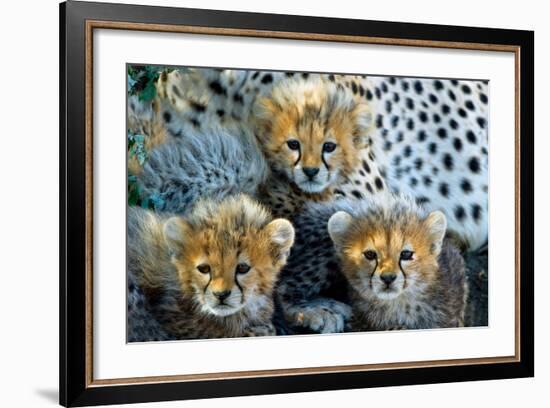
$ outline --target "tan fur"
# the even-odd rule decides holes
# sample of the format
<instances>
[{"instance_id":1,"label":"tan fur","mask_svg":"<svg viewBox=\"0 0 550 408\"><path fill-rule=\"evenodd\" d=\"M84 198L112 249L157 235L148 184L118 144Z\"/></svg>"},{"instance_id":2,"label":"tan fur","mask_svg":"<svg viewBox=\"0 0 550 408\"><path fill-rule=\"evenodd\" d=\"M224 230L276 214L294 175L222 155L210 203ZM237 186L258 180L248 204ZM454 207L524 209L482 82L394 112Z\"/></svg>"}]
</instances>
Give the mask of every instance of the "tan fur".
<instances>
[{"instance_id":1,"label":"tan fur","mask_svg":"<svg viewBox=\"0 0 550 408\"><path fill-rule=\"evenodd\" d=\"M461 326L464 322L465 294L465 279L464 262L457 249L444 239L446 228L446 217L438 210L427 215L410 200L394 197L383 208L374 204L364 212L352 215L344 211L337 212L329 220L328 228L340 259L341 270L352 288L352 306L354 310L353 330L383 330L399 328L432 328ZM406 252L412 253L411 258L403 257Z\"/></svg>"},{"instance_id":2,"label":"tan fur","mask_svg":"<svg viewBox=\"0 0 550 408\"><path fill-rule=\"evenodd\" d=\"M151 212L139 217L137 237L129 237L129 249L130 265L145 293L149 289L164 291L165 297L158 304L156 313L166 331L177 338L207 338L275 334L271 321L273 310L272 292L279 272L285 263L294 239L294 230L288 221L281 219L273 219L266 209L243 194L217 202L204 200L197 203L194 210L185 218L177 217L161 220ZM215 295L228 290L227 299L222 303ZM251 267L246 273L238 273L239 264Z\"/></svg>"},{"instance_id":3,"label":"tan fur","mask_svg":"<svg viewBox=\"0 0 550 408\"><path fill-rule=\"evenodd\" d=\"M369 145L368 135L372 122L372 117L369 107L366 103L358 103L353 97L350 91L341 86L329 83L317 75L306 81L290 79L279 82L268 95L258 99L254 109L255 116L253 125L265 155L273 170L286 176L290 181L306 192L319 193L331 188L352 172L358 165L359 150ZM310 190L301 179L301 168L320 168L318 184ZM336 143L336 149L332 152L323 152L323 145L327 142ZM286 144L290 140L297 140L300 144L300 150L293 150Z\"/></svg>"}]
</instances>

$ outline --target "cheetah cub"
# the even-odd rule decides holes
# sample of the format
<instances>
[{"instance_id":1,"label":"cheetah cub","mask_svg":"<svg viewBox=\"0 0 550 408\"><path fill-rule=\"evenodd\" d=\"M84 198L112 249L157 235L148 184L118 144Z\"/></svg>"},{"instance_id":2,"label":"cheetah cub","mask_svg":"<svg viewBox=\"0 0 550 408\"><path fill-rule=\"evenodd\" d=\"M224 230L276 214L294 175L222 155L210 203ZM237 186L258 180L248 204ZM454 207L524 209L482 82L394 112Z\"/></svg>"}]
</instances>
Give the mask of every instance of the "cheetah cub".
<instances>
[{"instance_id":1,"label":"cheetah cub","mask_svg":"<svg viewBox=\"0 0 550 408\"><path fill-rule=\"evenodd\" d=\"M325 201L330 198L338 187L360 164L360 152L372 142L369 135L373 122L370 106L366 103L358 103L349 90L342 86L327 81L318 75L313 75L306 79L286 79L278 82L269 93L258 97L253 109L252 126L273 175L265 187L265 194L260 198L275 211L290 217L306 203L312 201Z\"/></svg>"},{"instance_id":2,"label":"cheetah cub","mask_svg":"<svg viewBox=\"0 0 550 408\"><path fill-rule=\"evenodd\" d=\"M139 208L130 208L128 215L128 273L147 297L148 312L157 320L168 338L185 339L275 335L275 329L272 323L274 286L280 270L285 263L294 239L294 229L289 221L282 219L273 219L266 209L245 195L236 195L219 201L209 200L199 201L191 212L184 217L159 215ZM145 325L133 322L128 327L141 327ZM129 332L129 339L137 337Z\"/></svg>"},{"instance_id":3,"label":"cheetah cub","mask_svg":"<svg viewBox=\"0 0 550 408\"><path fill-rule=\"evenodd\" d=\"M434 211L427 214L410 199L393 196L382 202L366 201L360 205L337 212L329 218L328 229L340 261L341 270L350 285L353 314L350 325L353 331L376 330L442 328L463 326L467 291L463 259L457 250L444 238L446 230L446 217L441 211Z\"/></svg>"}]
</instances>

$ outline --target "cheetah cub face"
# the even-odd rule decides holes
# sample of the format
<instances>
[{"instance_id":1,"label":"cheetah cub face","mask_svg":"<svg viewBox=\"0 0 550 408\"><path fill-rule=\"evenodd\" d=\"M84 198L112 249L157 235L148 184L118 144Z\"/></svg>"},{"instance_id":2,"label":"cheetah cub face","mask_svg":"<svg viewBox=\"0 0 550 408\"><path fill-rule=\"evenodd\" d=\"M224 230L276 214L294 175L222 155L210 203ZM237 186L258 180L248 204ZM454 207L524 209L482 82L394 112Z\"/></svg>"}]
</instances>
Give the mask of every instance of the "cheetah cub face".
<instances>
[{"instance_id":1,"label":"cheetah cub face","mask_svg":"<svg viewBox=\"0 0 550 408\"><path fill-rule=\"evenodd\" d=\"M254 108L254 123L256 134L273 171L284 176L301 190L308 193L321 193L337 182L356 167L360 149L368 145L368 135L372 122L372 114L366 103L356 103L350 91L341 86L325 81L317 75L307 80L286 79L277 84L269 95L258 99Z\"/></svg>"},{"instance_id":2,"label":"cheetah cub face","mask_svg":"<svg viewBox=\"0 0 550 408\"><path fill-rule=\"evenodd\" d=\"M328 229L342 263L342 271L350 283L363 298L374 297L381 301L393 300L405 292L415 295L414 291L421 292L437 279L438 267L438 259L446 229L446 218L442 212L435 211L425 216L419 213L413 202L396 200L388 207L376 207L369 209L367 213L354 216L344 211L337 212L329 220Z\"/></svg>"},{"instance_id":3,"label":"cheetah cub face","mask_svg":"<svg viewBox=\"0 0 550 408\"><path fill-rule=\"evenodd\" d=\"M204 312L218 316L229 316L245 308L252 311L263 306L271 299L274 286L280 270L285 263L294 239L294 229L289 221L282 219L271 220L270 214L261 206L244 195L223 200L221 204L210 201L199 202L190 216L185 218L175 217L168 219L164 226L164 235L173 253L172 260L177 269L181 287L184 293L192 293L194 301Z\"/></svg>"}]
</instances>

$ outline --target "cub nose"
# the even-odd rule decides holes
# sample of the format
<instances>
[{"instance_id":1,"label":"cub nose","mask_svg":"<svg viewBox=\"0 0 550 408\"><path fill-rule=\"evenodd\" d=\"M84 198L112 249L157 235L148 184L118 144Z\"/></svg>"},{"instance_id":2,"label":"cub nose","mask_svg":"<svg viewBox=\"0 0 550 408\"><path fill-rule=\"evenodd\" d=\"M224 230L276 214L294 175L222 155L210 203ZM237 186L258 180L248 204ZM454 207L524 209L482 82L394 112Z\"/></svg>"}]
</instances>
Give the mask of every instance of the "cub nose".
<instances>
[{"instance_id":1,"label":"cub nose","mask_svg":"<svg viewBox=\"0 0 550 408\"><path fill-rule=\"evenodd\" d=\"M310 179L311 179L316 176L319 172L319 168L305 167L302 169L305 175Z\"/></svg>"},{"instance_id":2,"label":"cub nose","mask_svg":"<svg viewBox=\"0 0 550 408\"><path fill-rule=\"evenodd\" d=\"M380 279L388 286L395 281L396 277L397 277L395 273L385 273L380 275Z\"/></svg>"},{"instance_id":3,"label":"cub nose","mask_svg":"<svg viewBox=\"0 0 550 408\"><path fill-rule=\"evenodd\" d=\"M213 292L213 295L221 302L222 302L227 298L228 298L231 293L231 290L224 290L226 291Z\"/></svg>"}]
</instances>

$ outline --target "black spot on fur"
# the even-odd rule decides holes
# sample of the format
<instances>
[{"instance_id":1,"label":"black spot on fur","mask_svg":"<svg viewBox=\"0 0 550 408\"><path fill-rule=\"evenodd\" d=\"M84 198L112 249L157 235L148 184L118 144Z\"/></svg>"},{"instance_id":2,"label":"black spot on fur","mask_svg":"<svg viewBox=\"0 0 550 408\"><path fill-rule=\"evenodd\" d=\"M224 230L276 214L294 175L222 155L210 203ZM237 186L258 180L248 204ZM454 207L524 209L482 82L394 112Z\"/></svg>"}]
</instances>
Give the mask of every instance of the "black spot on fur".
<instances>
[{"instance_id":1,"label":"black spot on fur","mask_svg":"<svg viewBox=\"0 0 550 408\"><path fill-rule=\"evenodd\" d=\"M301 74L303 79L307 79L309 76L309 74L307 73L303 73Z\"/></svg>"},{"instance_id":2,"label":"black spot on fur","mask_svg":"<svg viewBox=\"0 0 550 408\"><path fill-rule=\"evenodd\" d=\"M472 130L468 130L466 134L466 137L468 141L472 144L475 144L477 142L477 138L473 131Z\"/></svg>"},{"instance_id":3,"label":"black spot on fur","mask_svg":"<svg viewBox=\"0 0 550 408\"><path fill-rule=\"evenodd\" d=\"M434 86L436 90L441 90L443 87L443 83L439 80L435 80L434 82Z\"/></svg>"},{"instance_id":4,"label":"black spot on fur","mask_svg":"<svg viewBox=\"0 0 550 408\"><path fill-rule=\"evenodd\" d=\"M450 108L447 104L443 104L441 107L442 113L446 115L450 113Z\"/></svg>"},{"instance_id":5,"label":"black spot on fur","mask_svg":"<svg viewBox=\"0 0 550 408\"><path fill-rule=\"evenodd\" d=\"M199 103L194 102L190 102L190 105L192 109L199 113L201 113L205 111L206 110L206 106Z\"/></svg>"},{"instance_id":6,"label":"black spot on fur","mask_svg":"<svg viewBox=\"0 0 550 408\"><path fill-rule=\"evenodd\" d=\"M163 114L164 121L167 123L169 123L171 120L171 113L169 111L165 111Z\"/></svg>"},{"instance_id":7,"label":"black spot on fur","mask_svg":"<svg viewBox=\"0 0 550 408\"><path fill-rule=\"evenodd\" d=\"M233 97L234 102L237 103L243 104L243 99L242 95L238 94L240 93L235 93Z\"/></svg>"},{"instance_id":8,"label":"black spot on fur","mask_svg":"<svg viewBox=\"0 0 550 408\"><path fill-rule=\"evenodd\" d=\"M449 89L448 91L448 95L451 100L454 101L456 100L456 96L453 91Z\"/></svg>"},{"instance_id":9,"label":"black spot on fur","mask_svg":"<svg viewBox=\"0 0 550 408\"><path fill-rule=\"evenodd\" d=\"M449 188L448 184L443 182L443 183L440 184L439 189L440 194L444 197L448 197L449 195Z\"/></svg>"},{"instance_id":10,"label":"black spot on fur","mask_svg":"<svg viewBox=\"0 0 550 408\"><path fill-rule=\"evenodd\" d=\"M485 104L489 103L488 102L488 98L486 94L482 93L480 93L479 96L480 101Z\"/></svg>"},{"instance_id":11,"label":"black spot on fur","mask_svg":"<svg viewBox=\"0 0 550 408\"><path fill-rule=\"evenodd\" d=\"M424 196L419 196L421 197L417 197L415 200L418 205L423 205L429 202L430 202L429 198L428 198Z\"/></svg>"},{"instance_id":12,"label":"black spot on fur","mask_svg":"<svg viewBox=\"0 0 550 408\"><path fill-rule=\"evenodd\" d=\"M418 141L421 142L425 141L427 137L427 135L425 131L424 130L420 130L418 133Z\"/></svg>"},{"instance_id":13,"label":"black spot on fur","mask_svg":"<svg viewBox=\"0 0 550 408\"><path fill-rule=\"evenodd\" d=\"M381 97L381 93L379 88L377 86L375 89L375 94L378 99L382 98Z\"/></svg>"},{"instance_id":14,"label":"black spot on fur","mask_svg":"<svg viewBox=\"0 0 550 408\"><path fill-rule=\"evenodd\" d=\"M371 172L370 166L368 164L364 159L362 162L362 165L366 172L369 173Z\"/></svg>"},{"instance_id":15,"label":"black spot on fur","mask_svg":"<svg viewBox=\"0 0 550 408\"><path fill-rule=\"evenodd\" d=\"M462 91L466 94L471 94L471 90L469 86L467 85L462 85L461 90L462 88Z\"/></svg>"},{"instance_id":16,"label":"black spot on fur","mask_svg":"<svg viewBox=\"0 0 550 408\"><path fill-rule=\"evenodd\" d=\"M256 71L252 76L252 80L254 80L258 77L260 72L258 71Z\"/></svg>"},{"instance_id":17,"label":"black spot on fur","mask_svg":"<svg viewBox=\"0 0 550 408\"><path fill-rule=\"evenodd\" d=\"M436 104L438 102L438 98L434 94L430 94L429 97L429 99L432 104Z\"/></svg>"},{"instance_id":18,"label":"black spot on fur","mask_svg":"<svg viewBox=\"0 0 550 408\"><path fill-rule=\"evenodd\" d=\"M224 116L225 115L225 111L221 109L216 110L216 113L220 118Z\"/></svg>"},{"instance_id":19,"label":"black spot on fur","mask_svg":"<svg viewBox=\"0 0 550 408\"><path fill-rule=\"evenodd\" d=\"M221 95L226 95L226 91L224 87L217 81L212 81L209 85L210 89L215 93Z\"/></svg>"},{"instance_id":20,"label":"black spot on fur","mask_svg":"<svg viewBox=\"0 0 550 408\"><path fill-rule=\"evenodd\" d=\"M486 120L484 118L480 117L479 116L476 120L478 124L481 128L485 128L486 124Z\"/></svg>"},{"instance_id":21,"label":"black spot on fur","mask_svg":"<svg viewBox=\"0 0 550 408\"><path fill-rule=\"evenodd\" d=\"M406 157L410 157L412 153L412 149L411 146L407 145L403 150L403 156Z\"/></svg>"},{"instance_id":22,"label":"black spot on fur","mask_svg":"<svg viewBox=\"0 0 550 408\"><path fill-rule=\"evenodd\" d=\"M428 120L428 116L425 111L420 111L419 116L420 121L424 123Z\"/></svg>"},{"instance_id":23,"label":"black spot on fur","mask_svg":"<svg viewBox=\"0 0 550 408\"><path fill-rule=\"evenodd\" d=\"M357 94L358 90L357 83L356 85L355 81L352 81L351 84L351 88L353 93L356 94Z\"/></svg>"},{"instance_id":24,"label":"black spot on fur","mask_svg":"<svg viewBox=\"0 0 550 408\"><path fill-rule=\"evenodd\" d=\"M437 151L437 144L432 142L433 143L430 143L428 147L431 154L435 154Z\"/></svg>"},{"instance_id":25,"label":"black spot on fur","mask_svg":"<svg viewBox=\"0 0 550 408\"><path fill-rule=\"evenodd\" d=\"M383 126L383 116L380 114L378 114L376 118L376 127L378 128L382 128Z\"/></svg>"},{"instance_id":26,"label":"black spot on fur","mask_svg":"<svg viewBox=\"0 0 550 408\"><path fill-rule=\"evenodd\" d=\"M459 108L458 111L459 116L463 117L464 119L467 115L467 113L463 108Z\"/></svg>"},{"instance_id":27,"label":"black spot on fur","mask_svg":"<svg viewBox=\"0 0 550 408\"><path fill-rule=\"evenodd\" d=\"M454 165L453 159L451 155L449 153L445 153L443 156L443 160L442 161L445 168L450 171L451 170L453 169Z\"/></svg>"},{"instance_id":28,"label":"black spot on fur","mask_svg":"<svg viewBox=\"0 0 550 408\"><path fill-rule=\"evenodd\" d=\"M397 127L399 121L399 117L395 115L394 115L391 120L391 124L393 128Z\"/></svg>"},{"instance_id":29,"label":"black spot on fur","mask_svg":"<svg viewBox=\"0 0 550 408\"><path fill-rule=\"evenodd\" d=\"M472 192L473 189L471 184L468 179L463 179L461 182L460 186L464 193L468 194L468 193Z\"/></svg>"},{"instance_id":30,"label":"black spot on fur","mask_svg":"<svg viewBox=\"0 0 550 408\"><path fill-rule=\"evenodd\" d=\"M273 76L271 74L267 74L263 76L261 82L263 84L268 84L273 82Z\"/></svg>"},{"instance_id":31,"label":"black spot on fur","mask_svg":"<svg viewBox=\"0 0 550 408\"><path fill-rule=\"evenodd\" d=\"M454 215L455 213L455 217L458 221L462 221L466 216L466 213L464 209L461 205L459 205L455 208Z\"/></svg>"},{"instance_id":32,"label":"black spot on fur","mask_svg":"<svg viewBox=\"0 0 550 408\"><path fill-rule=\"evenodd\" d=\"M459 138L455 138L453 141L454 148L459 152L462 150L462 142Z\"/></svg>"},{"instance_id":33,"label":"black spot on fur","mask_svg":"<svg viewBox=\"0 0 550 408\"><path fill-rule=\"evenodd\" d=\"M172 91L177 97L181 97L181 95L180 91L177 86L173 85L172 87Z\"/></svg>"},{"instance_id":34,"label":"black spot on fur","mask_svg":"<svg viewBox=\"0 0 550 408\"><path fill-rule=\"evenodd\" d=\"M421 82L419 81L415 81L414 86L414 90L415 88L416 93L421 94L422 94L423 90L423 87Z\"/></svg>"},{"instance_id":35,"label":"black spot on fur","mask_svg":"<svg viewBox=\"0 0 550 408\"><path fill-rule=\"evenodd\" d=\"M409 90L409 84L406 80L402 80L401 84L402 88L403 91L406 92Z\"/></svg>"},{"instance_id":36,"label":"black spot on fur","mask_svg":"<svg viewBox=\"0 0 550 408\"><path fill-rule=\"evenodd\" d=\"M432 182L432 180L429 176L425 175L424 177L423 175L423 182L426 187L427 187L431 186Z\"/></svg>"},{"instance_id":37,"label":"black spot on fur","mask_svg":"<svg viewBox=\"0 0 550 408\"><path fill-rule=\"evenodd\" d=\"M439 137L439 138L443 139L447 138L447 132L445 128L438 128L437 133Z\"/></svg>"},{"instance_id":38,"label":"black spot on fur","mask_svg":"<svg viewBox=\"0 0 550 408\"><path fill-rule=\"evenodd\" d=\"M410 185L413 187L414 187L418 184L418 180L414 177L411 177L410 181Z\"/></svg>"},{"instance_id":39,"label":"black spot on fur","mask_svg":"<svg viewBox=\"0 0 550 408\"><path fill-rule=\"evenodd\" d=\"M414 162L414 165L416 170L421 170L421 169L423 165L423 160L420 158L416 158Z\"/></svg>"},{"instance_id":40,"label":"black spot on fur","mask_svg":"<svg viewBox=\"0 0 550 408\"><path fill-rule=\"evenodd\" d=\"M368 100L372 100L373 96L372 92L368 89L366 91L366 99Z\"/></svg>"},{"instance_id":41,"label":"black spot on fur","mask_svg":"<svg viewBox=\"0 0 550 408\"><path fill-rule=\"evenodd\" d=\"M407 121L407 129L409 130L413 130L414 128L414 122L413 120L409 118Z\"/></svg>"},{"instance_id":42,"label":"black spot on fur","mask_svg":"<svg viewBox=\"0 0 550 408\"><path fill-rule=\"evenodd\" d=\"M459 126L457 121L453 119L450 119L449 122L450 127L455 130L459 127L457 126Z\"/></svg>"},{"instance_id":43,"label":"black spot on fur","mask_svg":"<svg viewBox=\"0 0 550 408\"><path fill-rule=\"evenodd\" d=\"M382 190L383 188L383 183L380 177L376 177L375 180L375 185L377 189L378 190Z\"/></svg>"},{"instance_id":44,"label":"black spot on fur","mask_svg":"<svg viewBox=\"0 0 550 408\"><path fill-rule=\"evenodd\" d=\"M480 169L480 165L479 161L477 157L473 157L468 161L468 165L470 169L473 173L479 173Z\"/></svg>"},{"instance_id":45,"label":"black spot on fur","mask_svg":"<svg viewBox=\"0 0 550 408\"><path fill-rule=\"evenodd\" d=\"M436 123L440 123L441 119L441 117L436 113L434 113L433 116L433 121Z\"/></svg>"},{"instance_id":46,"label":"black spot on fur","mask_svg":"<svg viewBox=\"0 0 550 408\"><path fill-rule=\"evenodd\" d=\"M393 100L395 103L399 102L400 98L399 94L398 93L394 93L393 96Z\"/></svg>"},{"instance_id":47,"label":"black spot on fur","mask_svg":"<svg viewBox=\"0 0 550 408\"><path fill-rule=\"evenodd\" d=\"M469 110L473 111L475 108L473 102L471 100L467 100L465 103L465 107Z\"/></svg>"},{"instance_id":48,"label":"black spot on fur","mask_svg":"<svg viewBox=\"0 0 550 408\"><path fill-rule=\"evenodd\" d=\"M478 204L472 204L471 209L471 215L475 222L477 222L479 221L481 217L482 209L480 205Z\"/></svg>"},{"instance_id":49,"label":"black spot on fur","mask_svg":"<svg viewBox=\"0 0 550 408\"><path fill-rule=\"evenodd\" d=\"M360 199L364 196L357 190L353 190L352 193L353 196L359 199Z\"/></svg>"},{"instance_id":50,"label":"black spot on fur","mask_svg":"<svg viewBox=\"0 0 550 408\"><path fill-rule=\"evenodd\" d=\"M371 185L368 181L367 183L366 181L365 186L368 191L368 192L372 194L373 192L373 190Z\"/></svg>"},{"instance_id":51,"label":"black spot on fur","mask_svg":"<svg viewBox=\"0 0 550 408\"><path fill-rule=\"evenodd\" d=\"M407 98L406 101L406 107L411 110L415 109L414 108L414 102L411 98Z\"/></svg>"},{"instance_id":52,"label":"black spot on fur","mask_svg":"<svg viewBox=\"0 0 550 408\"><path fill-rule=\"evenodd\" d=\"M388 92L388 88L386 83L383 82L381 86L382 92L386 93Z\"/></svg>"}]
</instances>

